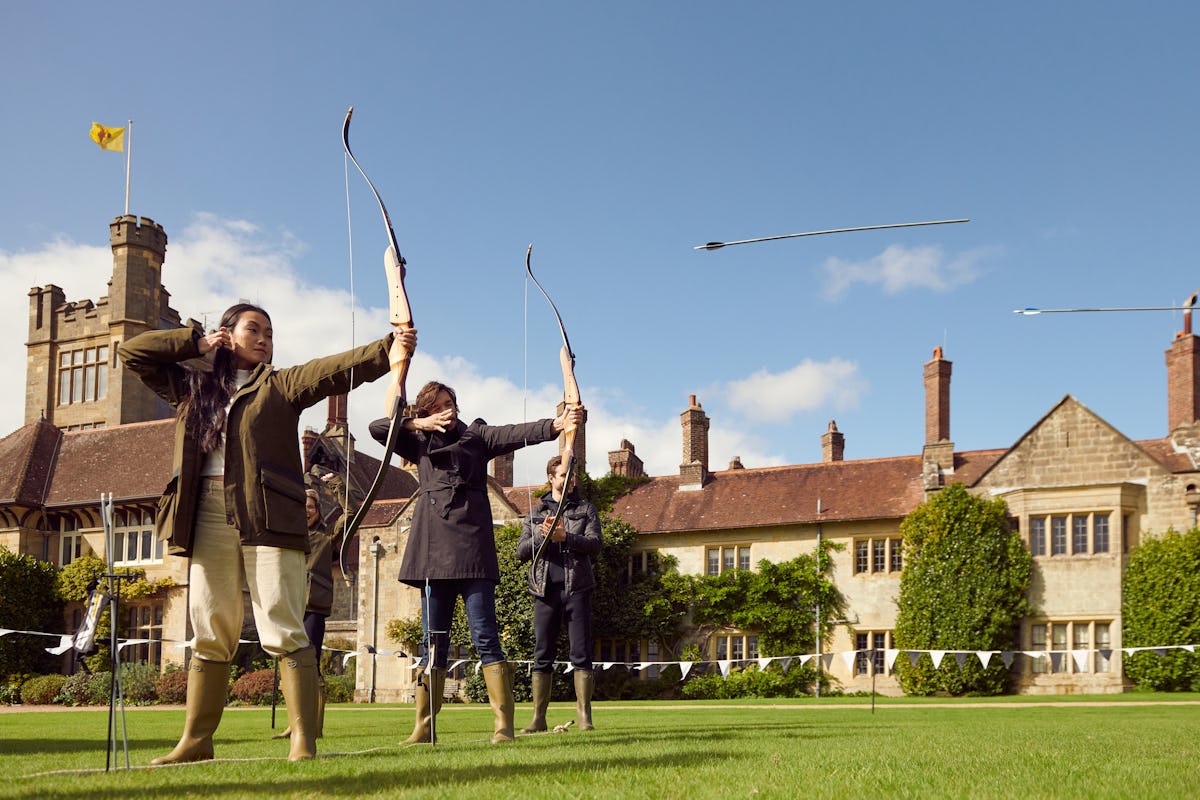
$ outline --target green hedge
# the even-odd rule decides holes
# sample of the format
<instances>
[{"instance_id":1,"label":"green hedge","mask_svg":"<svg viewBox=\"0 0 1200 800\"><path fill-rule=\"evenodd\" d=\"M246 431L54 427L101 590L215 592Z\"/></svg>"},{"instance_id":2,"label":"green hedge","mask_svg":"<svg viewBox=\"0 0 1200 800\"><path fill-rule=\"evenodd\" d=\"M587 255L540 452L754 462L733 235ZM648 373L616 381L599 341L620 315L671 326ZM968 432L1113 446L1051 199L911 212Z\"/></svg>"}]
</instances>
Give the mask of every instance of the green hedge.
<instances>
[{"instance_id":1,"label":"green hedge","mask_svg":"<svg viewBox=\"0 0 1200 800\"><path fill-rule=\"evenodd\" d=\"M1170 529L1161 537L1149 538L1132 550L1123 579L1123 647L1200 644L1200 530L1194 528L1183 534ZM1141 688L1162 691L1200 691L1200 655L1180 650L1168 650L1161 656L1149 651L1134 653L1124 659L1125 674Z\"/></svg>"}]
</instances>

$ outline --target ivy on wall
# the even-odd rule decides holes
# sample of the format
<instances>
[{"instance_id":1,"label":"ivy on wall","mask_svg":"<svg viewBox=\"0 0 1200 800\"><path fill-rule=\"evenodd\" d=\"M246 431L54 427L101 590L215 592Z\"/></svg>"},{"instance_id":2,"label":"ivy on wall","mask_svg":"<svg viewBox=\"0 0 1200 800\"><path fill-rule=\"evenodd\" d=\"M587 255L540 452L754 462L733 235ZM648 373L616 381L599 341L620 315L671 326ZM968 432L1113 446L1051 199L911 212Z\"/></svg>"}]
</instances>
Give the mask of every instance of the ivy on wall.
<instances>
[{"instance_id":1,"label":"ivy on wall","mask_svg":"<svg viewBox=\"0 0 1200 800\"><path fill-rule=\"evenodd\" d=\"M1013 650L1017 643L1013 640L1021 618L1031 611L1026 595L1034 564L1017 531L1010 529L1005 502L999 498L988 500L972 495L960 484L951 484L911 512L900 525L904 550L894 647L915 650ZM902 690L909 694L994 695L1006 691L1010 672L1001 661L995 659L987 669L970 659L960 668L952 660L935 669L927 655L914 665L901 658L896 664Z\"/></svg>"}]
</instances>

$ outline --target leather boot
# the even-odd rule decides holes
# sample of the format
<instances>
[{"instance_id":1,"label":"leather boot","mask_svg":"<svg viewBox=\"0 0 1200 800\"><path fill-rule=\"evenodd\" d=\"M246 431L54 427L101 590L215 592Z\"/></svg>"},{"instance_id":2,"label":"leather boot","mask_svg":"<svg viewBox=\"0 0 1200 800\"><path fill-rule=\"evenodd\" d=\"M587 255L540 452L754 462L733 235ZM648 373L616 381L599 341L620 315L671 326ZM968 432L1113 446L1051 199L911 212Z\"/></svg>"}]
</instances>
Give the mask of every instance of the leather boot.
<instances>
[{"instance_id":1,"label":"leather boot","mask_svg":"<svg viewBox=\"0 0 1200 800\"><path fill-rule=\"evenodd\" d=\"M581 731L593 730L591 707L591 699L594 688L594 675L593 671L575 670L573 674L576 700L577 725Z\"/></svg>"},{"instance_id":2,"label":"leather boot","mask_svg":"<svg viewBox=\"0 0 1200 800\"><path fill-rule=\"evenodd\" d=\"M416 717L413 732L402 744L433 743L434 718L441 708L447 670L434 668L427 674L423 673L419 675L419 682L416 688Z\"/></svg>"},{"instance_id":3,"label":"leather boot","mask_svg":"<svg viewBox=\"0 0 1200 800\"><path fill-rule=\"evenodd\" d=\"M229 662L206 661L193 657L190 662L187 685L186 712L184 731L177 745L169 754L153 759L150 765L160 765L213 759L214 754L212 736L219 724L226 702L229 673Z\"/></svg>"},{"instance_id":4,"label":"leather boot","mask_svg":"<svg viewBox=\"0 0 1200 800\"><path fill-rule=\"evenodd\" d=\"M295 761L314 758L316 754L316 740L318 717L318 674L315 651L311 646L287 654L280 659L281 672L280 685L284 696L288 714L291 744L288 760Z\"/></svg>"},{"instance_id":5,"label":"leather boot","mask_svg":"<svg viewBox=\"0 0 1200 800\"><path fill-rule=\"evenodd\" d=\"M532 672L532 688L534 711L533 719L527 726L521 729L521 733L530 733L547 731L546 714L550 697L553 679L553 673Z\"/></svg>"},{"instance_id":6,"label":"leather boot","mask_svg":"<svg viewBox=\"0 0 1200 800\"><path fill-rule=\"evenodd\" d=\"M507 660L484 665L482 669L488 693L490 705L494 715L494 734L491 740L493 744L514 741L514 709L512 665Z\"/></svg>"}]
</instances>

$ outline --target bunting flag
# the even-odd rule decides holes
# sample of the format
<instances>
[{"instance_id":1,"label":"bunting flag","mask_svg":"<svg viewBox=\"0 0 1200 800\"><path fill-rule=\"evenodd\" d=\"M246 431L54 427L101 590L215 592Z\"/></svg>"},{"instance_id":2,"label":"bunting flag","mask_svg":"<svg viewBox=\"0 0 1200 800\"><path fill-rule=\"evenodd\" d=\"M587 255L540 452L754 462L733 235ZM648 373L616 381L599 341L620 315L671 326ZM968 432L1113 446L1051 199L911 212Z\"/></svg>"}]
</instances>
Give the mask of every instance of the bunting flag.
<instances>
[{"instance_id":1,"label":"bunting flag","mask_svg":"<svg viewBox=\"0 0 1200 800\"><path fill-rule=\"evenodd\" d=\"M1015 653L1010 651L1001 651L1001 657L1006 668L1011 668L1012 665L1015 659Z\"/></svg>"},{"instance_id":2,"label":"bunting flag","mask_svg":"<svg viewBox=\"0 0 1200 800\"><path fill-rule=\"evenodd\" d=\"M962 669L969 654L967 651L954 652L954 658L957 665L960 670Z\"/></svg>"},{"instance_id":3,"label":"bunting flag","mask_svg":"<svg viewBox=\"0 0 1200 800\"><path fill-rule=\"evenodd\" d=\"M1090 650L1080 650L1076 649L1071 651L1072 656L1078 672L1086 672L1091 652Z\"/></svg>"},{"instance_id":4,"label":"bunting flag","mask_svg":"<svg viewBox=\"0 0 1200 800\"><path fill-rule=\"evenodd\" d=\"M982 667L986 670L988 667L992 658L996 653L996 651L976 651L976 656L980 662Z\"/></svg>"},{"instance_id":5,"label":"bunting flag","mask_svg":"<svg viewBox=\"0 0 1200 800\"><path fill-rule=\"evenodd\" d=\"M757 660L758 666L760 671L765 670L769 665L772 662L773 658L769 657L759 657Z\"/></svg>"},{"instance_id":6,"label":"bunting flag","mask_svg":"<svg viewBox=\"0 0 1200 800\"><path fill-rule=\"evenodd\" d=\"M841 653L847 672L854 674L855 663L860 651L853 650L851 651L845 651Z\"/></svg>"},{"instance_id":7,"label":"bunting flag","mask_svg":"<svg viewBox=\"0 0 1200 800\"><path fill-rule=\"evenodd\" d=\"M891 672L900 652L898 649L885 649L885 669Z\"/></svg>"},{"instance_id":8,"label":"bunting flag","mask_svg":"<svg viewBox=\"0 0 1200 800\"><path fill-rule=\"evenodd\" d=\"M931 650L930 653L934 669L939 668L940 664L946 655L948 651L942 650Z\"/></svg>"},{"instance_id":9,"label":"bunting flag","mask_svg":"<svg viewBox=\"0 0 1200 800\"><path fill-rule=\"evenodd\" d=\"M45 648L46 652L55 655L61 655L74 646L74 637L70 635L62 635L58 646Z\"/></svg>"},{"instance_id":10,"label":"bunting flag","mask_svg":"<svg viewBox=\"0 0 1200 800\"><path fill-rule=\"evenodd\" d=\"M907 651L910 662L910 666L915 668L920 658L922 651L909 650L911 651Z\"/></svg>"},{"instance_id":11,"label":"bunting flag","mask_svg":"<svg viewBox=\"0 0 1200 800\"><path fill-rule=\"evenodd\" d=\"M694 662L690 661L683 661L679 662L681 669L682 677L681 675L681 680L686 679L687 676L692 667Z\"/></svg>"},{"instance_id":12,"label":"bunting flag","mask_svg":"<svg viewBox=\"0 0 1200 800\"><path fill-rule=\"evenodd\" d=\"M91 139L99 145L101 149L117 152L124 152L125 127L111 128L93 121L90 135Z\"/></svg>"},{"instance_id":13,"label":"bunting flag","mask_svg":"<svg viewBox=\"0 0 1200 800\"><path fill-rule=\"evenodd\" d=\"M717 663L718 667L723 678L727 678L729 674L732 662L729 660L719 660Z\"/></svg>"}]
</instances>

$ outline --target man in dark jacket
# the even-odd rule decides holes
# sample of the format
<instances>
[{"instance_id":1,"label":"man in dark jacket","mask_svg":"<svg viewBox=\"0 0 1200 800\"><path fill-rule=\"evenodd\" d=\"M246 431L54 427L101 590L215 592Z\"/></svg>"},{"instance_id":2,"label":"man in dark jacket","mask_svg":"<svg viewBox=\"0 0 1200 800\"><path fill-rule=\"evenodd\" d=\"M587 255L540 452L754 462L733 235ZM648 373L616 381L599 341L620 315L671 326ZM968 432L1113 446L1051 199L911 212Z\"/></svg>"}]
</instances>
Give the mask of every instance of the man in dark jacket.
<instances>
[{"instance_id":1,"label":"man in dark jacket","mask_svg":"<svg viewBox=\"0 0 1200 800\"><path fill-rule=\"evenodd\" d=\"M492 743L510 742L514 740L512 670L501 647L495 609L495 589L500 579L490 502L487 493L487 462L525 446L551 440L571 422L582 423L584 407L569 408L556 418L515 425L491 426L478 419L468 426L458 419L457 396L449 386L430 381L415 396L415 415L395 421L403 427L395 451L417 466L419 488L414 507L413 520L401 564L399 581L422 590L422 620L425 638L424 657L431 660L417 688L417 712L414 730L404 744L432 741L433 719L440 707L445 678L451 618L458 597L462 597L475 650L479 656L495 721ZM382 443L387 440L389 421L381 418L370 425L371 436Z\"/></svg>"},{"instance_id":2,"label":"man in dark jacket","mask_svg":"<svg viewBox=\"0 0 1200 800\"><path fill-rule=\"evenodd\" d=\"M541 557L529 567L529 588L534 597L535 654L532 677L534 718L521 732L529 733L547 730L546 716L552 685L553 667L559 633L563 623L567 627L577 706L577 724L581 730L593 730L590 702L594 684L592 662L591 602L595 581L591 560L602 548L601 527L597 510L573 491L564 499L563 492L568 480L567 467L561 456L555 456L546 464L550 491L525 520L517 548L517 557L522 562L532 559L550 531L550 541L545 543ZM559 523L549 530L561 506L562 511Z\"/></svg>"}]
</instances>

